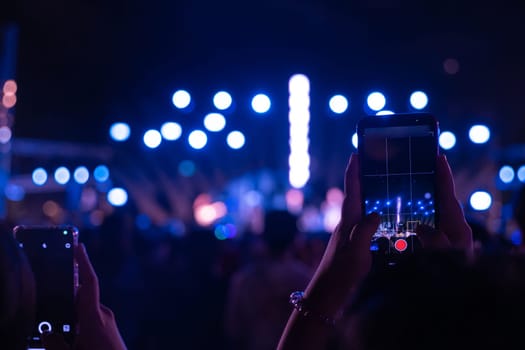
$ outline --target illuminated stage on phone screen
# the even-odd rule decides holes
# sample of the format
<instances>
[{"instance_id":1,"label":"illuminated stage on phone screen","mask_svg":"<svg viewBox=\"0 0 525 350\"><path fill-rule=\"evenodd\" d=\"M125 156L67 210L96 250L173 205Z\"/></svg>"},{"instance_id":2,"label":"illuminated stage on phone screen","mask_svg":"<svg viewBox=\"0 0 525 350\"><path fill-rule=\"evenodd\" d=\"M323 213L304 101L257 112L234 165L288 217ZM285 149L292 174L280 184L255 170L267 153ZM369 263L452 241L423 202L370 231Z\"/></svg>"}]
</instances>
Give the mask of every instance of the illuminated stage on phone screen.
<instances>
[{"instance_id":1,"label":"illuminated stage on phone screen","mask_svg":"<svg viewBox=\"0 0 525 350\"><path fill-rule=\"evenodd\" d=\"M365 131L361 166L364 203L364 211L368 214L376 211L381 217L380 225L374 236L374 241L384 237L389 240L397 251L405 251L408 245L397 239L406 239L416 235L416 229L418 225L423 224L434 227L436 223L435 176L436 158L428 155L436 154L435 138L434 131L429 127L423 126L406 126L390 128L370 128Z\"/></svg>"}]
</instances>

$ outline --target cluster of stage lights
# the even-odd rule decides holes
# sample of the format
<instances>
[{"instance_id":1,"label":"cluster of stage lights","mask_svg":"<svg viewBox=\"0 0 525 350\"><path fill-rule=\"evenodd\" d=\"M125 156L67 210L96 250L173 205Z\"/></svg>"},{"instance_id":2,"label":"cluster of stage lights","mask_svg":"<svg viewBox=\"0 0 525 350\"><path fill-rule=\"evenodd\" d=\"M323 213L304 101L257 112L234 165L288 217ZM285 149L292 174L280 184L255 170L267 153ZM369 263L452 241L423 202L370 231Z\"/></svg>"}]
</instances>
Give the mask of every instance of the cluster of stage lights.
<instances>
[{"instance_id":1,"label":"cluster of stage lights","mask_svg":"<svg viewBox=\"0 0 525 350\"><path fill-rule=\"evenodd\" d=\"M203 125L205 130L200 129L190 130L186 135L188 144L194 149L203 149L208 142L208 137L207 132L216 133L223 131L226 127L227 122L223 112L233 107L233 98L227 91L219 91L213 97L213 103L217 111L206 114L203 119ZM149 129L143 135L143 141L147 148L155 149L160 146L163 140L170 141L175 141L180 139L183 135L183 129L180 123L174 122L167 122L162 125L160 129ZM121 122L116 122L110 128L110 136L114 141L123 142L129 139L131 132L131 128L127 123ZM271 99L265 94L260 93L254 96L251 101L251 106L254 112L258 114L265 114L271 109ZM190 110L193 102L190 93L185 90L177 90L172 97L172 102L175 107L180 110ZM245 145L246 139L243 133L238 130L231 130L226 137L226 143L232 149L240 149Z\"/></svg>"},{"instance_id":2,"label":"cluster of stage lights","mask_svg":"<svg viewBox=\"0 0 525 350\"><path fill-rule=\"evenodd\" d=\"M57 184L65 186L73 180L76 184L81 185L87 184L91 177L98 183L104 183L108 181L110 177L110 173L108 167L104 165L96 166L91 174L87 167L83 166L80 166L75 169L72 174L68 168L64 166L57 167L52 174L52 177ZM118 187L112 187L107 193L107 199L110 204L114 206L122 206L126 204L128 199L128 195L125 189ZM32 175L32 181L35 186L43 186L50 181L50 175L46 169L40 167L33 170ZM12 200L20 200L24 197L21 193L12 187L8 187L11 195L6 193L7 197Z\"/></svg>"}]
</instances>

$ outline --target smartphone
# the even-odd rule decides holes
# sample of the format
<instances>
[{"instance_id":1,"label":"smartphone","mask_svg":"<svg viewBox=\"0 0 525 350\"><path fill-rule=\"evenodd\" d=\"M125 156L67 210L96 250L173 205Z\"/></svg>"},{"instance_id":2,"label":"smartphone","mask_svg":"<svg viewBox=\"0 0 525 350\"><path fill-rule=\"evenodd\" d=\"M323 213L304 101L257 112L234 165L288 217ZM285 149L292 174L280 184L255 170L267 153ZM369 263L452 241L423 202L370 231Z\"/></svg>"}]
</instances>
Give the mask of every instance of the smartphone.
<instances>
[{"instance_id":1,"label":"smartphone","mask_svg":"<svg viewBox=\"0 0 525 350\"><path fill-rule=\"evenodd\" d=\"M398 114L383 116L369 116L362 119L357 123L358 147L363 215L376 212L381 216L380 224L372 239L371 250L391 263L396 256L417 250L419 246L419 241L416 236L416 227L420 224L425 224L435 228L439 227L439 215L436 195L436 165L439 148L438 144L439 126L436 118L429 114L413 113L415 114Z\"/></svg>"},{"instance_id":2,"label":"smartphone","mask_svg":"<svg viewBox=\"0 0 525 350\"><path fill-rule=\"evenodd\" d=\"M78 229L72 226L41 227L37 226L18 226L14 228L15 238L29 260L35 278L36 296L36 316L32 332L28 340L28 349L43 349L41 342L42 334L47 331L62 334L67 343L72 344L76 330L75 296L78 286L78 269L74 257L74 250L78 243Z\"/></svg>"}]
</instances>

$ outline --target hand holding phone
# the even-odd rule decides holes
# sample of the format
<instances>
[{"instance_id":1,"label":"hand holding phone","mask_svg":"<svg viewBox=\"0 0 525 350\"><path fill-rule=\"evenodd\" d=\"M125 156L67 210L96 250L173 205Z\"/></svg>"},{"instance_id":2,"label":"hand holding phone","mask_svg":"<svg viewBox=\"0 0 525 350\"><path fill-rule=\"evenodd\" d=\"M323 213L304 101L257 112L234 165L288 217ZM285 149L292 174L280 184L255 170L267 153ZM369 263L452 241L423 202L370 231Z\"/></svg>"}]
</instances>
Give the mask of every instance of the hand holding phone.
<instances>
[{"instance_id":1,"label":"hand holding phone","mask_svg":"<svg viewBox=\"0 0 525 350\"><path fill-rule=\"evenodd\" d=\"M78 284L78 276L74 257L74 253L78 240L78 230L71 226L44 227L36 226L18 226L14 228L15 238L27 257L33 273L35 281L36 309L35 322L28 340L29 348L42 348L42 334L50 332L62 334L67 343L73 344L76 328L75 295Z\"/></svg>"},{"instance_id":2,"label":"hand holding phone","mask_svg":"<svg viewBox=\"0 0 525 350\"><path fill-rule=\"evenodd\" d=\"M360 157L360 175L363 213L377 212L381 218L380 224L372 240L371 250L388 259L407 252L413 252L419 246L419 241L415 238L417 226L424 225L434 228L439 228L439 204L436 195L436 163L438 152L438 141L439 129L437 120L429 114L400 114L384 116L370 116L362 119L357 125L358 141L358 149Z\"/></svg>"}]
</instances>

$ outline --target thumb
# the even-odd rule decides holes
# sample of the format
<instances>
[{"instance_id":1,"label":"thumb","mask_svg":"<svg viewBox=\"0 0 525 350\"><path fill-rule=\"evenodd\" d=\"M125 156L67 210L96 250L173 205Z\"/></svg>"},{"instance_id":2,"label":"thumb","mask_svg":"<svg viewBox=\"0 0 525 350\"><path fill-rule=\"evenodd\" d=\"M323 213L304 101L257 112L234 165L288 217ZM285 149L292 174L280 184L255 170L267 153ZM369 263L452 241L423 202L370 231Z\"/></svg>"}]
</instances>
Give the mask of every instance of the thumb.
<instances>
[{"instance_id":1,"label":"thumb","mask_svg":"<svg viewBox=\"0 0 525 350\"><path fill-rule=\"evenodd\" d=\"M380 215L374 212L365 216L358 224L354 226L349 238L349 243L355 253L368 253L370 249L370 245L373 235L375 234L380 223Z\"/></svg>"}]
</instances>

